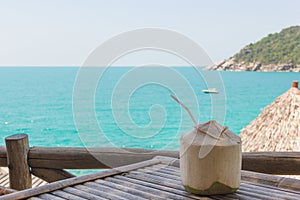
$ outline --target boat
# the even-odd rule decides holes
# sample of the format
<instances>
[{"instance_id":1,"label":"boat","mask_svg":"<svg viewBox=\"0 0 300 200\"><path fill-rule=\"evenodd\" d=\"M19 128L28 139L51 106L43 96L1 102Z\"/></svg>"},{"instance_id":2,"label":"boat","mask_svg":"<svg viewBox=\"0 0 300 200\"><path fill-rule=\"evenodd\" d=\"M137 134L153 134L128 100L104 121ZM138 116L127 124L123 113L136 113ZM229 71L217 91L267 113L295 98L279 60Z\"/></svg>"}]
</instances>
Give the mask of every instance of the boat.
<instances>
[{"instance_id":1,"label":"boat","mask_svg":"<svg viewBox=\"0 0 300 200\"><path fill-rule=\"evenodd\" d=\"M215 88L208 88L210 89L206 89L202 90L202 92L207 93L218 93L218 90Z\"/></svg>"}]
</instances>

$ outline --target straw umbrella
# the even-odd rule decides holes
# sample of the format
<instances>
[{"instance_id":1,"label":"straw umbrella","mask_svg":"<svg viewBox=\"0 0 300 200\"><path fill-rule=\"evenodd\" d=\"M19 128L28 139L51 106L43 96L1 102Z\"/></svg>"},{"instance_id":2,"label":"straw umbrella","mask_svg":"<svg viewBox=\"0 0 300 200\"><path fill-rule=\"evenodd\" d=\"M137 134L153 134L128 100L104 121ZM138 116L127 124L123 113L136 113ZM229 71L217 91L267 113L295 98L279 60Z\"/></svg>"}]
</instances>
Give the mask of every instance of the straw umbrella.
<instances>
[{"instance_id":1,"label":"straw umbrella","mask_svg":"<svg viewBox=\"0 0 300 200\"><path fill-rule=\"evenodd\" d=\"M292 86L289 90L280 96L272 103L266 107L260 115L241 131L240 138L241 136L243 147L243 151L247 151L251 152L258 151L300 151L300 92L297 81L293 81Z\"/></svg>"}]
</instances>

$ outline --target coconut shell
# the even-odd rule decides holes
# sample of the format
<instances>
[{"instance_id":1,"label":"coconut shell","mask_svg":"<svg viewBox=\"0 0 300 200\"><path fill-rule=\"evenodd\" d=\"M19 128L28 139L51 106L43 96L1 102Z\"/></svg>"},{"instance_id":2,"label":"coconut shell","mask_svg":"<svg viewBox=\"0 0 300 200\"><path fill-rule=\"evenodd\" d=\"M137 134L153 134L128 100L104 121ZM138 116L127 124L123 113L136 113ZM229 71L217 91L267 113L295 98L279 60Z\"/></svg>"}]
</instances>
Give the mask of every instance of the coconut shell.
<instances>
[{"instance_id":1,"label":"coconut shell","mask_svg":"<svg viewBox=\"0 0 300 200\"><path fill-rule=\"evenodd\" d=\"M187 191L191 193L203 195L223 194L235 192L240 187L241 171L241 141L239 137L233 133L226 127L219 124L215 121L209 121L205 123L197 125L194 130L182 136L180 143L180 167L182 183Z\"/></svg>"}]
</instances>

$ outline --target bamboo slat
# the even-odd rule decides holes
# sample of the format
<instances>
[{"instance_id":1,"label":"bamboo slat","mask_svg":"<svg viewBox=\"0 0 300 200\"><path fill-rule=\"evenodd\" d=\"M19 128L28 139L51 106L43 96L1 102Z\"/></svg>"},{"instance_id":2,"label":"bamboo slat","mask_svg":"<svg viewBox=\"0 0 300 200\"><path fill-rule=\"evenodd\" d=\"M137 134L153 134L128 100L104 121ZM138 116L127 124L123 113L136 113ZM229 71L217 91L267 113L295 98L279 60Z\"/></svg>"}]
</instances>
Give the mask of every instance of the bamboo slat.
<instances>
[{"instance_id":1,"label":"bamboo slat","mask_svg":"<svg viewBox=\"0 0 300 200\"><path fill-rule=\"evenodd\" d=\"M43 194L38 197L45 200L66 200L62 198L51 194Z\"/></svg>"},{"instance_id":2,"label":"bamboo slat","mask_svg":"<svg viewBox=\"0 0 300 200\"><path fill-rule=\"evenodd\" d=\"M43 200L43 199L36 197L32 197L27 200Z\"/></svg>"},{"instance_id":3,"label":"bamboo slat","mask_svg":"<svg viewBox=\"0 0 300 200\"><path fill-rule=\"evenodd\" d=\"M123 199L123 198L116 195L115 194L117 191L112 188L102 185L98 184L94 182L88 182L83 185L86 186L92 189L94 189L98 191L100 191L104 194L100 195L105 198L112 198L117 200L118 199Z\"/></svg>"},{"instance_id":4,"label":"bamboo slat","mask_svg":"<svg viewBox=\"0 0 300 200\"><path fill-rule=\"evenodd\" d=\"M115 184L109 181L101 180L96 180L95 182L102 185L106 185L108 187L113 188L118 191L122 192L123 194L126 199L131 199L135 197L133 196L137 196L138 198L136 199L142 199L146 197L146 193L142 191L137 190L133 188L128 187L121 185ZM157 200L162 199L162 198L156 196Z\"/></svg>"},{"instance_id":5,"label":"bamboo slat","mask_svg":"<svg viewBox=\"0 0 300 200\"><path fill-rule=\"evenodd\" d=\"M76 188L70 187L66 187L68 188L63 189L63 191L73 194L77 196L79 196L86 199L102 200L104 200L105 198L98 196L94 194L89 193L85 191L80 190Z\"/></svg>"},{"instance_id":6,"label":"bamboo slat","mask_svg":"<svg viewBox=\"0 0 300 200\"><path fill-rule=\"evenodd\" d=\"M105 198L109 198L110 194L112 194L110 198L119 199L131 199L135 198L140 200L142 198L136 197L135 197L127 193L123 192L120 190L114 190L114 188L108 187L106 188L110 188L110 189L106 191L108 194ZM85 191L89 193L103 197L103 192L101 192L96 189L89 187L88 187L85 185L77 185L79 186L75 186L75 188Z\"/></svg>"},{"instance_id":7,"label":"bamboo slat","mask_svg":"<svg viewBox=\"0 0 300 200\"><path fill-rule=\"evenodd\" d=\"M242 196L244 196L251 197L251 198L270 199L274 199L280 197L284 199L292 199L299 198L300 194L296 195L290 192L292 190L289 190L289 193L282 190L278 191L278 188L272 187L265 189L267 188L260 186L262 185L256 186L256 190L253 190L253 185L252 187L251 183L249 188L249 183L243 181L241 187L236 194L236 195L240 195L243 199L246 198ZM175 188L176 190L180 190L184 191L184 190L181 184L179 176L179 169L178 172L178 176L177 178L165 176L162 177L161 174L155 173L155 167L152 173L149 169L147 174L144 173L140 170L131 172L125 176L135 180L139 180L140 184L145 183L151 183L154 185L162 184L167 186L167 188Z\"/></svg>"},{"instance_id":8,"label":"bamboo slat","mask_svg":"<svg viewBox=\"0 0 300 200\"><path fill-rule=\"evenodd\" d=\"M184 196L186 192L182 192L171 188L167 188L167 187L155 184L149 184L145 186L142 181L140 183L135 181L129 180L131 179L125 179L128 177L122 176L117 176L119 177L109 178L105 179L115 184L117 184L125 186L130 188L134 188L138 191L142 191L143 193L143 197L148 198L146 199L151 199L155 198L155 195L153 194L160 195L161 193L161 191L169 191L170 196L174 196L171 198L178 199L192 200L192 198L185 196Z\"/></svg>"},{"instance_id":9,"label":"bamboo slat","mask_svg":"<svg viewBox=\"0 0 300 200\"><path fill-rule=\"evenodd\" d=\"M280 181L281 177L274 176L270 175L265 175L270 178L264 179L263 178L262 174L258 173L250 172L246 171L242 171L242 183L243 187L240 188L241 192L244 190L250 191L254 191L254 190L258 193L262 194L267 195L270 193L275 194L280 197L281 196L282 198L287 196L288 195L293 196L293 194L290 194L291 190L286 190L283 185L278 183L284 183ZM162 174L168 174L173 176L169 177L171 180L173 179L179 182L180 182L180 177L179 179L180 174L179 169L172 166L168 166L163 168L158 165L157 165L150 167L145 167L147 168L136 170L140 172L144 171L151 175L155 174L158 176L168 177L164 175ZM299 183L299 180L293 179L289 179L293 186L295 183ZM289 188L294 190L292 191L300 195L299 188ZM252 180L248 179L251 177L259 177L262 179L259 181L257 181L257 178ZM269 180L271 177L274 179L272 183L274 184L271 184L267 181L265 180ZM245 174L248 174L248 178L246 178ZM263 190L259 190L260 188L264 188ZM158 173L158 172L162 172L163 173ZM272 187L272 186L276 186L277 187ZM246 180L246 184L244 183ZM293 197L295 198L298 196ZM259 176L256 175L258 174ZM248 182L251 181L253 182Z\"/></svg>"},{"instance_id":10,"label":"bamboo slat","mask_svg":"<svg viewBox=\"0 0 300 200\"><path fill-rule=\"evenodd\" d=\"M85 198L82 198L78 196L65 192L61 190L58 190L54 191L51 193L57 196L61 197L65 199L80 200L85 200Z\"/></svg>"}]
</instances>

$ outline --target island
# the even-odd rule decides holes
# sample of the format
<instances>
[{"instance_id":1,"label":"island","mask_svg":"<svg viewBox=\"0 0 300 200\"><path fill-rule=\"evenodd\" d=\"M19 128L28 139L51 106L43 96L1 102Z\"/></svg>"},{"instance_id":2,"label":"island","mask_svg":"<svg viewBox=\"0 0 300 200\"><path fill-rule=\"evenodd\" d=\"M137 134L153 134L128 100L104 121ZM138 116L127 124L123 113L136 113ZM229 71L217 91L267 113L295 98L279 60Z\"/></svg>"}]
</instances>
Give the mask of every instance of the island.
<instances>
[{"instance_id":1,"label":"island","mask_svg":"<svg viewBox=\"0 0 300 200\"><path fill-rule=\"evenodd\" d=\"M255 43L251 43L246 46L237 53L231 57L213 65L208 67L207 69L212 70L244 71L262 71L267 72L272 71L279 72L300 72L300 26L292 26L282 30L278 33L270 34L259 41Z\"/></svg>"}]
</instances>

